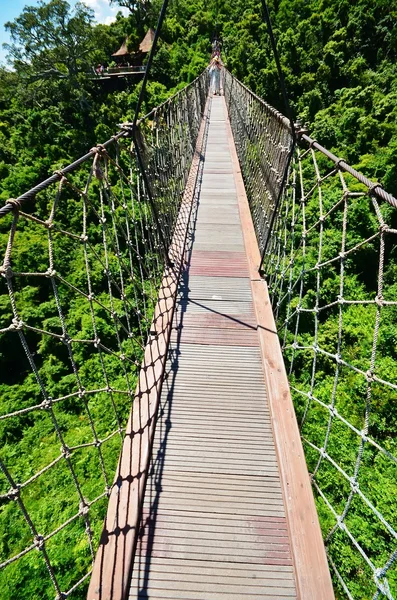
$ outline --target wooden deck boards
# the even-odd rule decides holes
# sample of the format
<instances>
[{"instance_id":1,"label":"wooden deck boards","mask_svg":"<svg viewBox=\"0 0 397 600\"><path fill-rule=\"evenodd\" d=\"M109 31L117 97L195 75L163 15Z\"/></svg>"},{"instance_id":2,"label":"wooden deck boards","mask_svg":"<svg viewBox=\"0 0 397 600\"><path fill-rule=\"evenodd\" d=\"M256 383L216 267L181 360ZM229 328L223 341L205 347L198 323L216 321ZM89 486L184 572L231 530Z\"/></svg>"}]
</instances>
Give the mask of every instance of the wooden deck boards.
<instances>
[{"instance_id":1,"label":"wooden deck boards","mask_svg":"<svg viewBox=\"0 0 397 600\"><path fill-rule=\"evenodd\" d=\"M152 465L146 489L140 538L138 542L129 598L189 600L237 600L242 598L292 600L297 598L283 498L264 381L255 314L252 302L250 280L238 208L232 161L227 132L224 98L213 98L204 167L189 270L182 277L174 324L154 443Z\"/></svg>"}]
</instances>

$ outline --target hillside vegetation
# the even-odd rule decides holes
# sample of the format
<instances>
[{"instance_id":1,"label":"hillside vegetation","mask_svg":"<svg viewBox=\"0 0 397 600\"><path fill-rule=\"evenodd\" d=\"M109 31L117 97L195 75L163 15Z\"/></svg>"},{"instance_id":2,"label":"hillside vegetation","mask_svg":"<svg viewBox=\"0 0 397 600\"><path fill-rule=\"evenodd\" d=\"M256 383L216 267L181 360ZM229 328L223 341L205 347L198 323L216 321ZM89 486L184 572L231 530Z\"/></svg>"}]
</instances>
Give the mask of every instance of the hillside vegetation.
<instances>
[{"instance_id":1,"label":"hillside vegetation","mask_svg":"<svg viewBox=\"0 0 397 600\"><path fill-rule=\"evenodd\" d=\"M128 0L120 0L119 5L132 7L130 17L120 16L110 26L95 24L92 11L80 4L73 11L65 0L53 0L25 9L13 23L7 24L13 38L9 52L10 68L0 68L0 204L19 195L117 131L117 123L132 120L141 83L129 83L109 88L89 77L95 64L106 63L127 36L135 48L149 27L155 27L160 6L158 0L140 5ZM397 196L397 4L382 0L270 0L269 7L294 114L307 123L312 136ZM143 113L197 77L208 64L212 38L217 32L223 40L223 59L231 72L271 104L284 111L276 69L266 27L261 16L261 3L255 0L171 0L144 102ZM22 418L13 425L0 427L2 455L17 479L25 479L37 471L56 446L51 426L43 419ZM37 550L0 572L0 597L5 600L53 600L54 590ZM19 344L0 336L0 391L3 413L39 401L37 385L28 365L18 368ZM87 573L91 561L83 531L76 529L51 548L52 558L66 585ZM13 507L6 503L0 509L0 561L5 560L25 548L31 534L21 520L16 520ZM37 500L64 477L62 472L35 489L30 505L34 518L43 525L47 519L67 514L68 493L54 495L52 504L46 506ZM57 394L70 388L70 373L39 337L36 350L41 357L40 370L45 381L52 382ZM23 293L24 312L35 324L51 318L55 305L29 285ZM346 553L344 573L354 582L355 598L370 599L359 564L350 553ZM39 260L45 244L37 235L25 235L22 260ZM87 495L98 493L92 457L79 461L78 470L85 480ZM70 403L58 412L65 431L80 419L83 428L88 426L79 408ZM0 283L0 329L7 326L12 315L3 279ZM396 360L397 328L393 311L387 345L388 360L385 369ZM379 490L390 509L390 521L395 513L395 487L387 476ZM351 329L352 348L363 335L363 317L358 310L352 314ZM383 426L388 440L397 434L395 410L385 410ZM11 219L0 220L0 246L4 256ZM110 472L116 467L118 448L115 442L105 460ZM98 366L90 363L85 366L85 378L94 385ZM98 537L106 503L99 507L94 531ZM75 277L78 282L78 269L65 246L61 259L76 268ZM385 552L383 539L364 539L368 543ZM85 321L79 306L74 306L76 327ZM110 413L104 415L103 436L112 425ZM129 412L128 401L119 406L124 422ZM79 428L72 429L71 444L79 442ZM357 282L357 288L376 286L368 280ZM391 267L387 274L390 286L396 271ZM84 587L71 597L85 598ZM1 480L1 494L7 491L7 481ZM377 472L372 470L371 483L375 487ZM99 416L102 405L94 407ZM328 527L326 514L322 525ZM336 327L330 320L329 331ZM391 578L397 587L395 574Z\"/></svg>"}]
</instances>

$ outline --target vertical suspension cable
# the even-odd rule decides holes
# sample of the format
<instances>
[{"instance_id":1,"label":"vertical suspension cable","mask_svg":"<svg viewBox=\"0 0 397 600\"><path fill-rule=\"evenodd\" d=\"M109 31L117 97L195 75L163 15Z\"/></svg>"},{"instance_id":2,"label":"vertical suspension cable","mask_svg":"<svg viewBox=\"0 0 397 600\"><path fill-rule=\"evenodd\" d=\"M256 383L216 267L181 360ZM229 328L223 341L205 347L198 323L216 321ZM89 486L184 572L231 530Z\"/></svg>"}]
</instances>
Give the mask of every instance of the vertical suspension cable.
<instances>
[{"instance_id":1,"label":"vertical suspension cable","mask_svg":"<svg viewBox=\"0 0 397 600\"><path fill-rule=\"evenodd\" d=\"M138 118L142 105L149 75L162 25L164 20L168 4L168 0L163 0L163 2L158 21L151 49L148 60L142 85L138 99L132 126L132 138L134 145L138 163L146 191L157 227L159 237L161 241L163 249L165 261L169 267L170 261L168 254L168 244L164 237L157 209L153 198L153 194L150 183L147 177L145 167L137 139L137 124Z\"/></svg>"},{"instance_id":2,"label":"vertical suspension cable","mask_svg":"<svg viewBox=\"0 0 397 600\"><path fill-rule=\"evenodd\" d=\"M271 218L260 261L259 271L261 271L263 263L268 246L271 234L277 214L281 199L287 180L290 165L297 141L294 121L286 87L285 80L280 60L276 42L271 22L270 14L266 0L261 0L264 17L266 22L278 73L279 81L285 106L286 114L290 122L290 125L292 137L292 143L283 175L282 183L278 195Z\"/></svg>"}]
</instances>

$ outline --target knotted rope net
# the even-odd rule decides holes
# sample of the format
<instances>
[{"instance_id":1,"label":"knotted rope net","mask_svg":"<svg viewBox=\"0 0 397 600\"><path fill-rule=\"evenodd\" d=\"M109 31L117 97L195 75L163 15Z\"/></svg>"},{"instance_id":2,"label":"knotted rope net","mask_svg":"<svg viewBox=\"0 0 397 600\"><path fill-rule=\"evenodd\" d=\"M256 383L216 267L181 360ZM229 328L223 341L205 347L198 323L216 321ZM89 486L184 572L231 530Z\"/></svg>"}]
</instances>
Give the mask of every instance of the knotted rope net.
<instances>
[{"instance_id":1,"label":"knotted rope net","mask_svg":"<svg viewBox=\"0 0 397 600\"><path fill-rule=\"evenodd\" d=\"M0 585L2 598L83 598L103 521L120 450L160 284L195 146L209 86L206 73L140 121L135 144L130 143L131 126L125 123L117 135L1 209L0 234L3 253L0 284L0 388L1 392L0 525L3 542L0 546ZM137 168L137 151L140 155L142 169Z\"/></svg>"},{"instance_id":2,"label":"knotted rope net","mask_svg":"<svg viewBox=\"0 0 397 600\"><path fill-rule=\"evenodd\" d=\"M225 87L230 116L259 245L265 252L263 268L268 284L298 420L337 596L357 600L397 597L397 428L396 409L397 387L397 286L396 282L397 236L397 201L378 184L373 183L302 132L289 169L286 188L276 204L283 170L287 164L285 156L292 144L287 121L226 72Z\"/></svg>"}]
</instances>

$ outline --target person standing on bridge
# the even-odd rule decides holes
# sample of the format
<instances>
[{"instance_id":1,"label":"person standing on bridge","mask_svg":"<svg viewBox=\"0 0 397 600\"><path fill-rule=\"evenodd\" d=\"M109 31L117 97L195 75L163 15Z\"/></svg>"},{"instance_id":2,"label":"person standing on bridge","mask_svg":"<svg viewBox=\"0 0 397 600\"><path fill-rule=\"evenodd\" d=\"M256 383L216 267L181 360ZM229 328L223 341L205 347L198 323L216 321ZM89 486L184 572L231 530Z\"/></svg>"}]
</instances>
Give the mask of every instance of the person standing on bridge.
<instances>
[{"instance_id":1,"label":"person standing on bridge","mask_svg":"<svg viewBox=\"0 0 397 600\"><path fill-rule=\"evenodd\" d=\"M219 57L215 56L211 62L209 72L210 73L211 89L214 95L220 95L220 77L222 65Z\"/></svg>"}]
</instances>

